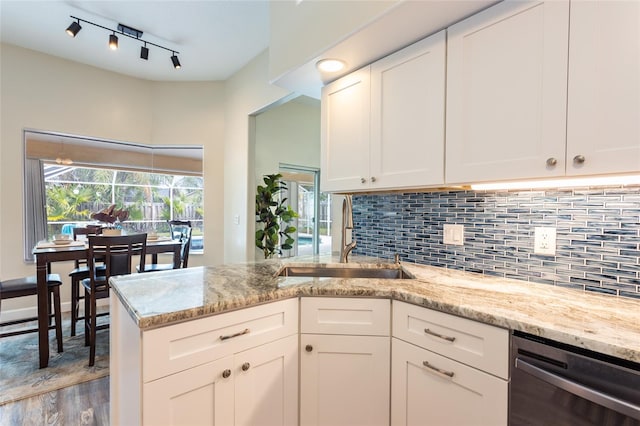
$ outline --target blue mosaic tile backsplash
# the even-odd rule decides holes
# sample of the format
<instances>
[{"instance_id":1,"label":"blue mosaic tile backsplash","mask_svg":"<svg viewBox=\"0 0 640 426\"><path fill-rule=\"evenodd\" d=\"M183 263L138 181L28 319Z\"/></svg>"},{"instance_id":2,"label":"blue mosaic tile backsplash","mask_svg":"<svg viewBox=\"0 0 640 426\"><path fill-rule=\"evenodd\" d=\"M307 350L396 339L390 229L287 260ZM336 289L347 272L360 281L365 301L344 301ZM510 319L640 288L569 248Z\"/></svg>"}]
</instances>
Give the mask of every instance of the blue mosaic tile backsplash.
<instances>
[{"instance_id":1,"label":"blue mosaic tile backsplash","mask_svg":"<svg viewBox=\"0 0 640 426\"><path fill-rule=\"evenodd\" d=\"M402 261L430 265L591 291L612 295L640 298L640 187L583 188L521 191L463 191L353 195L354 223L353 235L358 244L353 253L391 259L398 253ZM534 228L540 226L557 227L557 247L555 256L533 254ZM444 223L464 225L464 246L442 244Z\"/></svg>"}]
</instances>

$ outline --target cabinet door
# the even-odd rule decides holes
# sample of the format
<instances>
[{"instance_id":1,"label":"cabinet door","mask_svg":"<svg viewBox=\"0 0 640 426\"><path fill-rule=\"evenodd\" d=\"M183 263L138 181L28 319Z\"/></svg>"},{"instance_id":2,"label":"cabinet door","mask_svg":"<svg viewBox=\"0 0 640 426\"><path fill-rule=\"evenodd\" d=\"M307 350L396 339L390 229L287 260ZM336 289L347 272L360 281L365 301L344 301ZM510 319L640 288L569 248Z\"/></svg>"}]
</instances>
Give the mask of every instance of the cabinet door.
<instances>
[{"instance_id":1,"label":"cabinet door","mask_svg":"<svg viewBox=\"0 0 640 426\"><path fill-rule=\"evenodd\" d=\"M372 64L371 69L371 161L370 169L372 188L391 188L414 187L444 183L444 152L445 70L445 30L436 34Z\"/></svg>"},{"instance_id":2,"label":"cabinet door","mask_svg":"<svg viewBox=\"0 0 640 426\"><path fill-rule=\"evenodd\" d=\"M512 2L505 1L448 28L446 156L446 183L457 183L558 176L564 175L566 119L567 60L569 12L568 1L533 2Z\"/></svg>"},{"instance_id":3,"label":"cabinet door","mask_svg":"<svg viewBox=\"0 0 640 426\"><path fill-rule=\"evenodd\" d=\"M234 424L234 388L232 371L233 367L233 357L227 357L150 382L143 385L143 403L142 424L155 426L164 425L216 425L226 426ZM231 375L227 376L226 371Z\"/></svg>"},{"instance_id":4,"label":"cabinet door","mask_svg":"<svg viewBox=\"0 0 640 426\"><path fill-rule=\"evenodd\" d=\"M640 1L578 1L571 4L571 14L569 56L567 154L567 175L633 172L640 171ZM578 160L579 156L584 157L584 163Z\"/></svg>"},{"instance_id":5,"label":"cabinet door","mask_svg":"<svg viewBox=\"0 0 640 426\"><path fill-rule=\"evenodd\" d=\"M390 342L388 337L301 334L301 348L300 421L302 425L351 426L361 425L372 426L389 424L389 388Z\"/></svg>"},{"instance_id":6,"label":"cabinet door","mask_svg":"<svg viewBox=\"0 0 640 426\"><path fill-rule=\"evenodd\" d=\"M434 353L417 347L400 340L392 338L392 381L391 424L395 426L402 425L418 425L459 426L463 425L488 426L506 425L508 412L508 382Z\"/></svg>"},{"instance_id":7,"label":"cabinet door","mask_svg":"<svg viewBox=\"0 0 640 426\"><path fill-rule=\"evenodd\" d=\"M369 187L369 160L370 92L370 67L365 67L326 86L322 91L321 116L321 191L338 191L361 190Z\"/></svg>"},{"instance_id":8,"label":"cabinet door","mask_svg":"<svg viewBox=\"0 0 640 426\"><path fill-rule=\"evenodd\" d=\"M247 425L276 426L297 425L298 411L298 335L296 334L237 354L236 353L234 370L235 384L235 426Z\"/></svg>"}]
</instances>

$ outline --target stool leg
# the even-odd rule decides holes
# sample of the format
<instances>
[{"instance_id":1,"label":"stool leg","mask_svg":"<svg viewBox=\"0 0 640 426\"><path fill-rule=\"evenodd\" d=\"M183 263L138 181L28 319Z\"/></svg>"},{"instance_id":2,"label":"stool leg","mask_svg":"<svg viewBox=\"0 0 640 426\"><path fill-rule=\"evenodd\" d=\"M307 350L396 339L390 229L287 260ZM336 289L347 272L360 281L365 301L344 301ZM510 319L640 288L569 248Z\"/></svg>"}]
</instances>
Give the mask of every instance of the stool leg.
<instances>
[{"instance_id":1,"label":"stool leg","mask_svg":"<svg viewBox=\"0 0 640 426\"><path fill-rule=\"evenodd\" d=\"M90 307L90 296L85 288L84 305L84 318L85 340L85 346L90 346L90 329L89 325L91 308Z\"/></svg>"},{"instance_id":2,"label":"stool leg","mask_svg":"<svg viewBox=\"0 0 640 426\"><path fill-rule=\"evenodd\" d=\"M58 353L64 352L63 351L62 331L61 306L60 295L58 286L55 286L52 291L54 311L55 325L56 338L57 342L57 347Z\"/></svg>"},{"instance_id":3,"label":"stool leg","mask_svg":"<svg viewBox=\"0 0 640 426\"><path fill-rule=\"evenodd\" d=\"M76 324L78 319L79 309L79 283L77 279L73 276L71 284L71 331L70 335L75 337L76 333Z\"/></svg>"}]
</instances>

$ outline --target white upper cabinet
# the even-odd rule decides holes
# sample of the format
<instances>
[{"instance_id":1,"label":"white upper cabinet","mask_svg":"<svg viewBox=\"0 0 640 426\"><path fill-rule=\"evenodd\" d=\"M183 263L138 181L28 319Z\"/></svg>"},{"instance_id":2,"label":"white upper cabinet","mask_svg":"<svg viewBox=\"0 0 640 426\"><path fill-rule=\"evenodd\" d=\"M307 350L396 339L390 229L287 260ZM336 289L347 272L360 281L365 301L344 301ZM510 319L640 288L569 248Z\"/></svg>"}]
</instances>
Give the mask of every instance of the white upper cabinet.
<instances>
[{"instance_id":1,"label":"white upper cabinet","mask_svg":"<svg viewBox=\"0 0 640 426\"><path fill-rule=\"evenodd\" d=\"M567 175L640 172L640 1L573 1L571 7L569 54L567 145Z\"/></svg>"},{"instance_id":2,"label":"white upper cabinet","mask_svg":"<svg viewBox=\"0 0 640 426\"><path fill-rule=\"evenodd\" d=\"M372 187L396 188L442 184L444 180L444 149L445 61L446 55L445 30L378 61L371 66L371 161L370 168Z\"/></svg>"},{"instance_id":3,"label":"white upper cabinet","mask_svg":"<svg viewBox=\"0 0 640 426\"><path fill-rule=\"evenodd\" d=\"M539 2L505 1L448 28L447 83L447 106L446 183L457 183L560 176L564 175L567 90L567 54L569 23L569 4L565 1Z\"/></svg>"},{"instance_id":4,"label":"white upper cabinet","mask_svg":"<svg viewBox=\"0 0 640 426\"><path fill-rule=\"evenodd\" d=\"M321 186L323 191L349 192L430 186L442 184L444 177L444 113L445 91L445 31L434 35L380 60L325 87L322 96L322 179Z\"/></svg>"},{"instance_id":5,"label":"white upper cabinet","mask_svg":"<svg viewBox=\"0 0 640 426\"><path fill-rule=\"evenodd\" d=\"M356 190L367 186L369 173L370 79L370 67L365 67L324 87L322 92L321 109L321 190L325 192Z\"/></svg>"}]
</instances>

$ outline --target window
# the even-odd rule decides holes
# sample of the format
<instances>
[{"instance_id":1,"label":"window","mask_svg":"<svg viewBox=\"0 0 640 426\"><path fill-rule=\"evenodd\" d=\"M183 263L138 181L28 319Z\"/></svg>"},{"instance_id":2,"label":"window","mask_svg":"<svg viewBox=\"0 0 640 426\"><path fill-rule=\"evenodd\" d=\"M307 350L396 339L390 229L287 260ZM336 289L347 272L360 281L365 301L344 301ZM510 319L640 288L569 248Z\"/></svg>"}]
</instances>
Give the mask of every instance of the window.
<instances>
[{"instance_id":1,"label":"window","mask_svg":"<svg viewBox=\"0 0 640 426\"><path fill-rule=\"evenodd\" d=\"M129 212L129 218L119 226L131 232L143 232L154 230L161 234L169 232L167 220L190 220L194 228L191 248L193 252L203 251L203 201L202 146L149 146L124 142L98 140L90 138L35 131L24 131L25 153L25 178L24 182L25 198L25 260L33 261L31 250L37 241L57 233L71 234L73 227L98 222L91 218L92 214L114 205Z\"/></svg>"},{"instance_id":2,"label":"window","mask_svg":"<svg viewBox=\"0 0 640 426\"><path fill-rule=\"evenodd\" d=\"M128 171L112 169L66 166L44 163L44 173L48 236L60 233L71 234L74 227L97 222L90 217L94 213L114 205L129 212L129 219L121 224L122 228L130 232L144 232L155 230L160 234L169 232L167 220L191 220L193 227L193 238L197 243L193 250L202 250L203 218L203 177Z\"/></svg>"}]
</instances>

